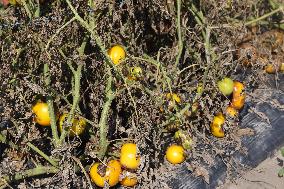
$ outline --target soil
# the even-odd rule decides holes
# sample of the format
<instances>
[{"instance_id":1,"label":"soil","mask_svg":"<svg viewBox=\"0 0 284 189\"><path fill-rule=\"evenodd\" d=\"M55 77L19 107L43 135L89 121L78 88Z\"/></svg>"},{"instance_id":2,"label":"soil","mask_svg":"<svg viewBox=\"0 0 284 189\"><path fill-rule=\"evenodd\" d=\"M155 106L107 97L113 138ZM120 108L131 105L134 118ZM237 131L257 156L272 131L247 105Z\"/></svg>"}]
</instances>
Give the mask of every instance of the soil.
<instances>
[{"instance_id":1,"label":"soil","mask_svg":"<svg viewBox=\"0 0 284 189\"><path fill-rule=\"evenodd\" d=\"M283 163L283 158L280 153L281 152L277 152L274 156L267 159L261 163L255 168L251 170L246 172L239 178L232 182L227 183L220 187L217 188L219 189L283 189L284 187L284 181L283 177L278 177L278 172L280 168L279 164Z\"/></svg>"}]
</instances>

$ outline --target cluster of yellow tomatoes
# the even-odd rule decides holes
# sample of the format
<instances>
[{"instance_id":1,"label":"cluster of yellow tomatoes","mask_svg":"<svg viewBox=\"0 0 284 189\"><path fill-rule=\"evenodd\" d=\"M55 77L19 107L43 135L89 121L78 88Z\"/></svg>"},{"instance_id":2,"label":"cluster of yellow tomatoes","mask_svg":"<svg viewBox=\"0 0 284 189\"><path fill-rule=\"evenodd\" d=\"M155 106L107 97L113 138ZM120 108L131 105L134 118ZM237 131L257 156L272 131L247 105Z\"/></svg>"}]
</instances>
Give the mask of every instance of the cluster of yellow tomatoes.
<instances>
[{"instance_id":1,"label":"cluster of yellow tomatoes","mask_svg":"<svg viewBox=\"0 0 284 189\"><path fill-rule=\"evenodd\" d=\"M116 185L120 182L121 185L131 187L136 185L137 183L137 177L135 173L135 172L139 166L140 162L140 157L138 156L136 144L132 143L126 143L122 145L120 155L120 159L118 160L110 160L107 165L106 165L102 163L95 163L91 166L90 171L90 176L92 180L97 186L102 187L107 186L111 187Z\"/></svg>"},{"instance_id":2,"label":"cluster of yellow tomatoes","mask_svg":"<svg viewBox=\"0 0 284 189\"><path fill-rule=\"evenodd\" d=\"M232 97L230 105L228 106L226 110L226 114L231 117L234 118L238 115L238 111L242 109L244 105L246 96L245 92L245 88L243 84L242 83L238 81L234 81L231 79L227 77L226 77L218 82L218 87L221 93L226 96L233 94ZM214 116L213 120L210 126L211 132L215 137L217 137L221 138L225 136L225 134L223 126L225 122L225 116L221 113L219 113L215 116Z\"/></svg>"},{"instance_id":3,"label":"cluster of yellow tomatoes","mask_svg":"<svg viewBox=\"0 0 284 189\"><path fill-rule=\"evenodd\" d=\"M167 149L166 154L166 158L169 162L173 164L177 164L182 163L185 159L185 151L182 145L172 145ZM111 48L108 52L108 54L113 63L116 65L120 64L125 58L126 54L122 46L116 45ZM168 105L169 110L173 110L177 102L178 105L181 101L180 97L177 94L173 93L168 93L167 95L166 93L166 98L169 104ZM140 67L136 66L137 67L131 67L130 70L130 74L128 77L129 80L136 80L140 77L142 73L142 69ZM120 158L122 164L123 166L123 159L124 158ZM121 153L125 152L123 150L124 145L122 149ZM122 157L124 156L121 154Z\"/></svg>"},{"instance_id":4,"label":"cluster of yellow tomatoes","mask_svg":"<svg viewBox=\"0 0 284 189\"><path fill-rule=\"evenodd\" d=\"M51 121L48 108L48 104L44 102L38 101L32 108L32 110L35 116L34 118L35 122L42 126L50 126L51 122ZM82 118L73 118L72 123L72 125L69 130L68 133L70 137L74 137L76 135L81 135L84 131L86 127L86 120ZM66 124L68 114L67 113L63 113L59 118L58 130L61 132L62 132L65 122Z\"/></svg>"},{"instance_id":5,"label":"cluster of yellow tomatoes","mask_svg":"<svg viewBox=\"0 0 284 189\"><path fill-rule=\"evenodd\" d=\"M90 166L90 177L95 184L100 187L108 186L112 187L119 183L125 186L135 186L137 182L136 170L138 169L140 162L140 157L138 156L136 143L126 143L122 145L119 160L113 159L106 164L97 162ZM228 96L233 93L231 102L226 111L229 116L236 117L239 111L244 105L245 100L244 85L227 77L218 82L218 87L223 95ZM182 145L173 144L167 148L165 157L170 163L175 164L181 163L185 160L186 154L185 149L189 149L191 145L191 139L186 136L180 129L175 134L175 138L182 141ZM41 102L37 102L32 109L35 116L35 121L42 126L50 126L50 117L47 103ZM219 137L224 137L225 133L224 132L223 125L225 122L224 114L220 113L215 116L211 125L211 131L214 136ZM125 59L126 53L123 47L119 45L116 45L109 49L108 54L113 64L118 65ZM86 126L86 121L82 118L79 119L73 118L72 125L69 130L69 136L81 135L84 131ZM169 111L173 111L176 106L181 103L180 97L175 93L169 93L164 96L168 102L167 107ZM142 72L141 67L132 67L131 74L127 78L131 80L136 80ZM68 114L65 113L60 116L58 128L61 133ZM164 111L162 107L160 111Z\"/></svg>"}]
</instances>

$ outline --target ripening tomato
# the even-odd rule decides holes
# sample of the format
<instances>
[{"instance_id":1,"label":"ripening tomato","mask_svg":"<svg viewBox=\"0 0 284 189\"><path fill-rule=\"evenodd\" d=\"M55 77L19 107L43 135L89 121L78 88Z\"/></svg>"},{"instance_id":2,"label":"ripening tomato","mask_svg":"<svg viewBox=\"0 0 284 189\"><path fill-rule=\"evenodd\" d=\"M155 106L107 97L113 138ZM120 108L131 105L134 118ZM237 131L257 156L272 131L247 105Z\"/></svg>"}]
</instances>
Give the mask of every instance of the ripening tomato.
<instances>
[{"instance_id":1,"label":"ripening tomato","mask_svg":"<svg viewBox=\"0 0 284 189\"><path fill-rule=\"evenodd\" d=\"M130 75L128 77L129 80L135 80L135 81L142 77L142 68L138 66L134 66L136 67L131 67L129 71Z\"/></svg>"},{"instance_id":2,"label":"ripening tomato","mask_svg":"<svg viewBox=\"0 0 284 189\"><path fill-rule=\"evenodd\" d=\"M166 158L169 162L173 164L177 164L182 163L185 159L185 151L183 147L179 145L172 145L169 147L168 148L166 152Z\"/></svg>"},{"instance_id":3,"label":"ripening tomato","mask_svg":"<svg viewBox=\"0 0 284 189\"><path fill-rule=\"evenodd\" d=\"M116 45L112 47L108 50L108 54L113 63L116 65L120 64L122 60L124 60L126 56L126 53L123 47L119 45Z\"/></svg>"},{"instance_id":4,"label":"ripening tomato","mask_svg":"<svg viewBox=\"0 0 284 189\"><path fill-rule=\"evenodd\" d=\"M74 137L76 135L81 135L84 131L86 127L86 120L81 118L82 119L74 119L73 117L72 125L70 129L69 130L69 135L70 137ZM64 122L68 121L67 120L68 115L69 114L65 113L59 118L59 131L62 132Z\"/></svg>"},{"instance_id":5,"label":"ripening tomato","mask_svg":"<svg viewBox=\"0 0 284 189\"><path fill-rule=\"evenodd\" d=\"M37 102L32 108L32 110L35 115L35 120L39 125L44 126L50 126L50 119L48 107L48 104L43 102Z\"/></svg>"},{"instance_id":6,"label":"ripening tomato","mask_svg":"<svg viewBox=\"0 0 284 189\"><path fill-rule=\"evenodd\" d=\"M0 0L0 5L4 5L2 6L7 7L9 4L10 3L9 0Z\"/></svg>"},{"instance_id":7,"label":"ripening tomato","mask_svg":"<svg viewBox=\"0 0 284 189\"><path fill-rule=\"evenodd\" d=\"M125 186L132 187L136 185L138 181L137 182L137 178L136 174L132 173L128 171L123 171L122 173L123 177L124 178L120 181L121 185Z\"/></svg>"},{"instance_id":8,"label":"ripening tomato","mask_svg":"<svg viewBox=\"0 0 284 189\"><path fill-rule=\"evenodd\" d=\"M222 94L226 96L230 95L233 91L234 82L233 81L231 78L225 77L225 78L219 81L218 82L217 84L219 89Z\"/></svg>"},{"instance_id":9,"label":"ripening tomato","mask_svg":"<svg viewBox=\"0 0 284 189\"><path fill-rule=\"evenodd\" d=\"M106 183L107 184L111 187L116 185L119 181L119 179L121 172L121 165L119 161L115 160L110 160L106 167L104 164L98 163L93 164L90 169L90 176L92 180L97 186L102 187L104 187Z\"/></svg>"},{"instance_id":10,"label":"ripening tomato","mask_svg":"<svg viewBox=\"0 0 284 189\"><path fill-rule=\"evenodd\" d=\"M129 169L137 169L140 163L140 158L137 154L137 148L136 144L132 143L124 143L121 148L120 161L123 166Z\"/></svg>"}]
</instances>

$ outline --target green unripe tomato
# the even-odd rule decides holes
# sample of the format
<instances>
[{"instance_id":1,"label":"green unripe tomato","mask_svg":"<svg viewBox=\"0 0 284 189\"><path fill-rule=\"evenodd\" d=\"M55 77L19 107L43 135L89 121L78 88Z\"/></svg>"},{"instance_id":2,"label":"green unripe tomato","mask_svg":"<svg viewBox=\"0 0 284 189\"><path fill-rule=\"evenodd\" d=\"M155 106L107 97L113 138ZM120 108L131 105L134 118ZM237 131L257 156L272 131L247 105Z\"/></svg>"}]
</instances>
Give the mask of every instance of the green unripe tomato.
<instances>
[{"instance_id":1,"label":"green unripe tomato","mask_svg":"<svg viewBox=\"0 0 284 189\"><path fill-rule=\"evenodd\" d=\"M219 89L222 94L226 96L230 95L233 91L234 84L233 80L227 77L225 77L225 78L219 81L218 82L217 84Z\"/></svg>"}]
</instances>

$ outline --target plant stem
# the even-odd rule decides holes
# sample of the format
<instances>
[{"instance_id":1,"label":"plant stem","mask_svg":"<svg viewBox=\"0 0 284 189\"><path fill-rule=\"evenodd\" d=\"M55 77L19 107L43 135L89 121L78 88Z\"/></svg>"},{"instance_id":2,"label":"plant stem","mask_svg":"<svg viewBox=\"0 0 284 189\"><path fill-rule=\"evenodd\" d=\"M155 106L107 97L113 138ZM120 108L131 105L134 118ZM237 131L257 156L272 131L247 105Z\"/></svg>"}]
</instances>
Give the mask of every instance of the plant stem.
<instances>
[{"instance_id":1,"label":"plant stem","mask_svg":"<svg viewBox=\"0 0 284 189\"><path fill-rule=\"evenodd\" d=\"M211 61L211 53L210 36L210 32L211 30L209 26L208 28L206 28L204 47L205 48L206 58L207 64L206 69L203 76L202 89L205 89L204 88L207 80L208 74L208 72L212 65L214 61ZM177 118L180 119L184 114L192 105L194 103L200 98L204 90L203 90L202 91L201 93L196 95L192 103L187 103L185 107L179 112L178 112L173 116L162 124L161 123L161 127L164 127L168 125L177 119Z\"/></svg>"},{"instance_id":2,"label":"plant stem","mask_svg":"<svg viewBox=\"0 0 284 189\"><path fill-rule=\"evenodd\" d=\"M167 74L167 73L165 69L160 62L157 61L145 54L144 53L143 58L139 57L130 57L133 59L144 61L152 64L158 68L156 69L161 69L162 76L164 77L168 86L170 93L172 94L171 84L171 80Z\"/></svg>"},{"instance_id":3,"label":"plant stem","mask_svg":"<svg viewBox=\"0 0 284 189\"><path fill-rule=\"evenodd\" d=\"M7 144L11 147L15 149L19 149L19 147L11 141L7 141L6 135L5 137L4 135L0 133L0 142Z\"/></svg>"},{"instance_id":4,"label":"plant stem","mask_svg":"<svg viewBox=\"0 0 284 189\"><path fill-rule=\"evenodd\" d=\"M279 6L278 8L266 14L264 14L264 15L253 20L249 21L244 24L246 26L250 25L264 19L280 11L282 11L284 6Z\"/></svg>"},{"instance_id":5,"label":"plant stem","mask_svg":"<svg viewBox=\"0 0 284 189\"><path fill-rule=\"evenodd\" d=\"M73 103L70 112L68 113L67 122L67 127L63 129L59 140L59 143L62 144L64 140L68 133L69 129L72 125L72 121L74 116L75 110L76 110L79 103L80 97L80 82L81 76L82 66L83 65L79 64L76 71L75 70L72 66L71 63L68 63L69 66L73 74L74 78L73 98Z\"/></svg>"},{"instance_id":6,"label":"plant stem","mask_svg":"<svg viewBox=\"0 0 284 189\"><path fill-rule=\"evenodd\" d=\"M38 148L31 143L29 141L27 144L30 148L36 152L49 162L49 163L55 167L59 166L58 165L58 163L52 159L43 152Z\"/></svg>"},{"instance_id":7,"label":"plant stem","mask_svg":"<svg viewBox=\"0 0 284 189\"><path fill-rule=\"evenodd\" d=\"M110 68L108 68L108 78L106 87L105 91L106 95L106 100L104 104L100 119L99 124L100 145L100 150L98 156L101 160L103 158L107 150L108 144L107 138L108 128L109 130L108 125L107 123L109 110L112 102L115 97L115 94L112 87L113 79L111 73Z\"/></svg>"},{"instance_id":8,"label":"plant stem","mask_svg":"<svg viewBox=\"0 0 284 189\"><path fill-rule=\"evenodd\" d=\"M26 0L21 0L21 2L23 5L28 15L29 19L32 19L32 14L27 3L26 4Z\"/></svg>"},{"instance_id":9,"label":"plant stem","mask_svg":"<svg viewBox=\"0 0 284 189\"><path fill-rule=\"evenodd\" d=\"M54 39L64 28L70 24L75 20L77 19L74 17L73 18L60 27L55 33L55 34L52 35L52 36L48 41L45 47L45 51L46 50L49 48L50 44Z\"/></svg>"},{"instance_id":10,"label":"plant stem","mask_svg":"<svg viewBox=\"0 0 284 189\"><path fill-rule=\"evenodd\" d=\"M56 119L54 109L52 97L48 95L47 97L47 101L49 113L50 118L51 122L51 128L52 132L53 140L54 145L57 146L59 145L59 138L57 129L56 124ZM44 75L46 88L49 88L51 80L50 82L49 68L47 63L45 64L44 65Z\"/></svg>"},{"instance_id":11,"label":"plant stem","mask_svg":"<svg viewBox=\"0 0 284 189\"><path fill-rule=\"evenodd\" d=\"M5 179L7 183L9 183L15 180L20 180L26 178L35 176L45 174L53 173L57 173L59 170L58 168L50 166L38 166L38 167L21 172L16 173L12 176L3 176L2 179Z\"/></svg>"},{"instance_id":12,"label":"plant stem","mask_svg":"<svg viewBox=\"0 0 284 189\"><path fill-rule=\"evenodd\" d=\"M206 30L205 41L204 45L206 58L207 65L203 76L202 88L202 92L206 84L207 76L208 78L208 73L212 65L213 61L211 61L211 50L210 46L211 48L210 41L210 33L211 31L209 27L207 27Z\"/></svg>"},{"instance_id":13,"label":"plant stem","mask_svg":"<svg viewBox=\"0 0 284 189\"><path fill-rule=\"evenodd\" d=\"M178 65L180 61L181 56L183 49L182 35L181 28L181 18L180 20L181 12L181 0L177 0L177 23L176 21L177 26L178 42L178 53L176 58L175 67L176 71L178 71Z\"/></svg>"}]
</instances>

